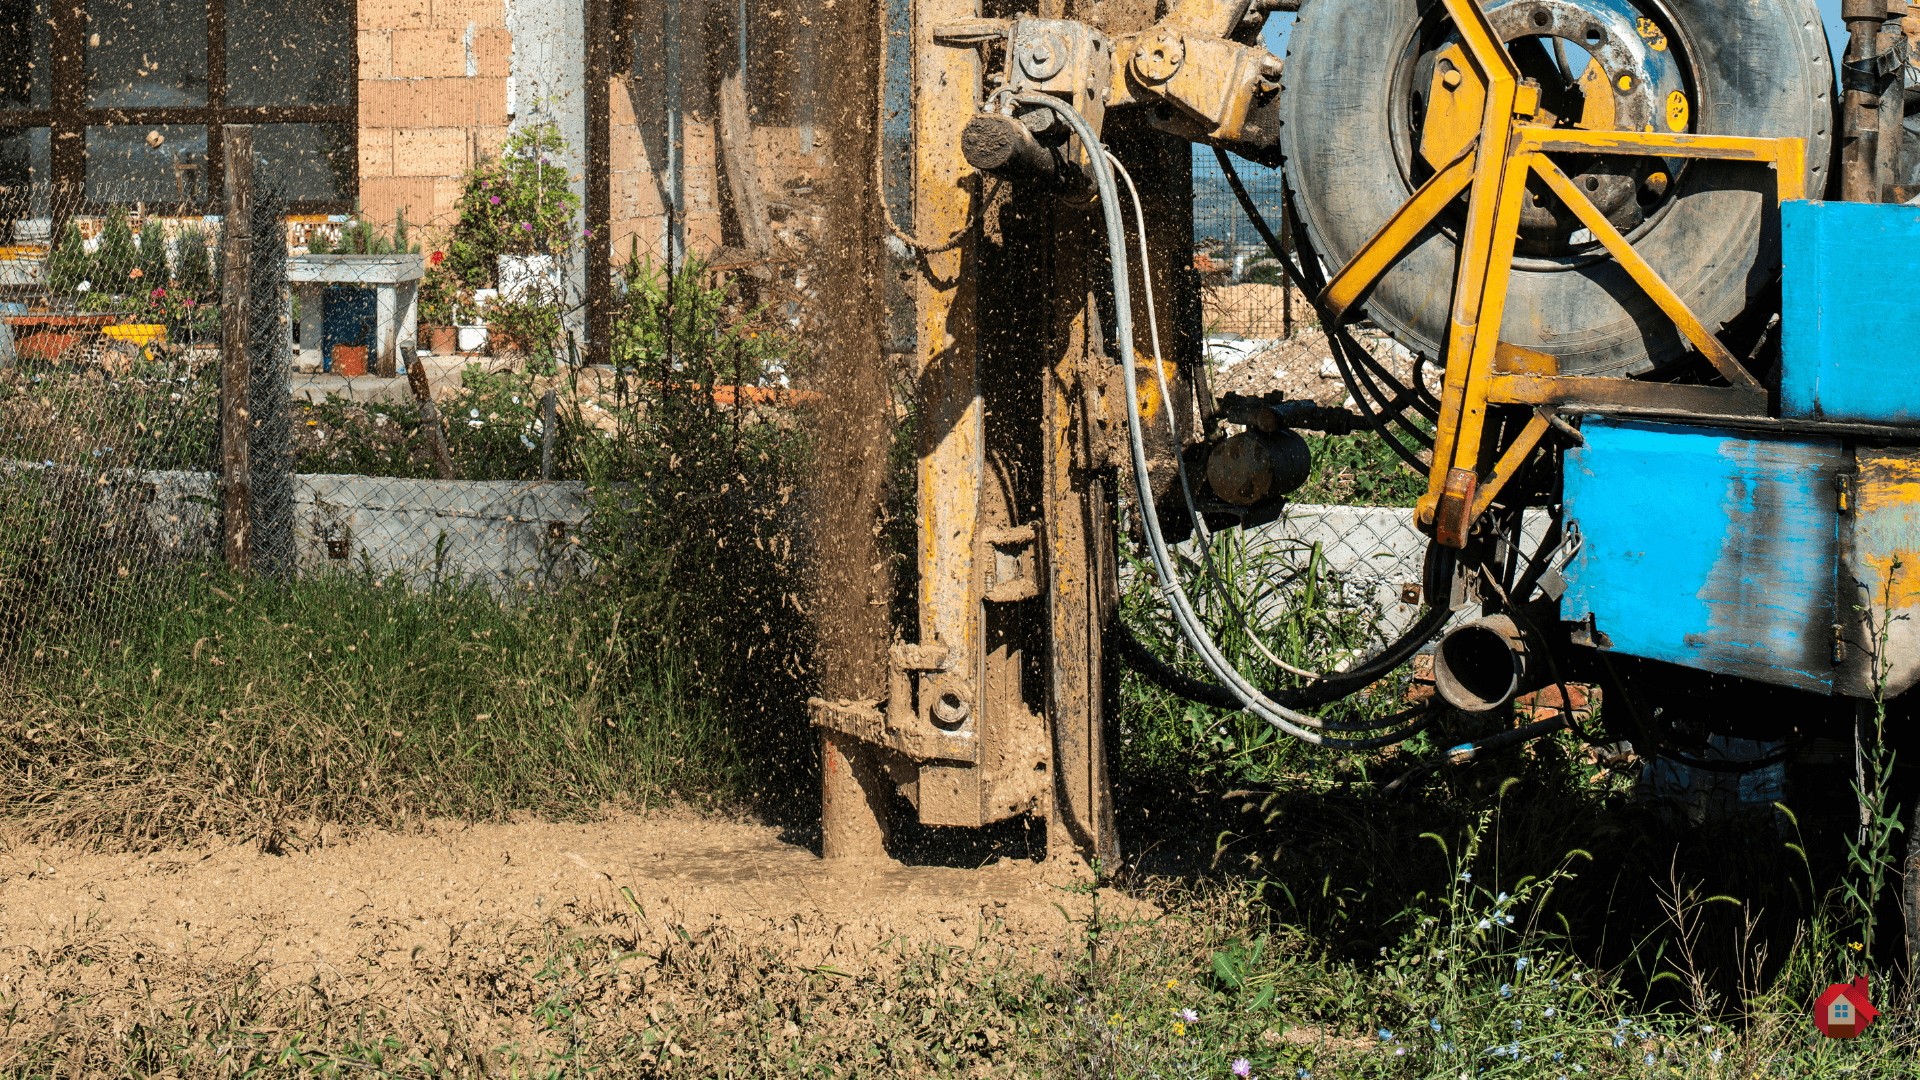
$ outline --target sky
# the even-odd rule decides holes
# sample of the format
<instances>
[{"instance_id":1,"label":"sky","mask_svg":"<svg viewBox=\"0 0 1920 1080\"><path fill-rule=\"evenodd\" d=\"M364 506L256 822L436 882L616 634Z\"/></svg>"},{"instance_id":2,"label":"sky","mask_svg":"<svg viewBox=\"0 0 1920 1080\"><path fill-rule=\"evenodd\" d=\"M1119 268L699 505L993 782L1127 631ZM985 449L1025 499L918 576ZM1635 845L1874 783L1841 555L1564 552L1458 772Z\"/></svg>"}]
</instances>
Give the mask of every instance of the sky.
<instances>
[{"instance_id":1,"label":"sky","mask_svg":"<svg viewBox=\"0 0 1920 1080\"><path fill-rule=\"evenodd\" d=\"M1826 25L1829 42L1836 66L1845 47L1846 37L1845 29L1840 17L1840 0L1818 0L1818 7ZM1284 56L1285 41L1296 15L1276 13L1270 17L1264 34L1269 50L1276 55Z\"/></svg>"}]
</instances>

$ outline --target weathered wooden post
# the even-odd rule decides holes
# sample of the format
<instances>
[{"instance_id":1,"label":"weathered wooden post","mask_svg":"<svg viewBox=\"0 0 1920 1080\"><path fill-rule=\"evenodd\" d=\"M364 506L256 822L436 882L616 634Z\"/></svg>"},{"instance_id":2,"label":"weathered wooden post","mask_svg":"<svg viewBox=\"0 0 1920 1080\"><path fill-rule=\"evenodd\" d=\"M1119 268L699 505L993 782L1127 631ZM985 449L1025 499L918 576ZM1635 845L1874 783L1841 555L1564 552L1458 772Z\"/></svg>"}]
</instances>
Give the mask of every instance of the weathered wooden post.
<instances>
[{"instance_id":1,"label":"weathered wooden post","mask_svg":"<svg viewBox=\"0 0 1920 1080\"><path fill-rule=\"evenodd\" d=\"M225 171L227 194L222 289L222 354L220 387L223 557L229 569L237 573L250 572L251 508L249 381L251 377L249 346L252 181L251 125L229 125L224 129Z\"/></svg>"}]
</instances>

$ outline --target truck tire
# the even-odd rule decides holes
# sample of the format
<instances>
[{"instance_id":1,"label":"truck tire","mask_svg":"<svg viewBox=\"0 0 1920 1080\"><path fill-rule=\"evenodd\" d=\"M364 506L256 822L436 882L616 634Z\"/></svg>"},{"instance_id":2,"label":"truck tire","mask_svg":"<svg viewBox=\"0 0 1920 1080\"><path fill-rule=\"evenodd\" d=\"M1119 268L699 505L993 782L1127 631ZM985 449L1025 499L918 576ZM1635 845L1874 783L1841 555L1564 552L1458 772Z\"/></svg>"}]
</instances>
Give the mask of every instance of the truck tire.
<instances>
[{"instance_id":1,"label":"truck tire","mask_svg":"<svg viewBox=\"0 0 1920 1080\"><path fill-rule=\"evenodd\" d=\"M1408 100L1420 54L1431 56L1436 35L1450 32L1442 6L1430 0L1309 0L1289 38L1280 105L1282 151L1301 220L1328 266L1342 266L1407 200L1431 169L1416 157ZM1491 18L1518 19L1526 6L1575 5L1654 35L1685 78L1692 108L1675 130L1756 137L1794 137L1806 139L1806 191L1817 199L1825 188L1837 124L1833 71L1822 23L1813 0L1731 5L1721 0L1497 0L1486 5ZM1777 281L1779 260L1773 171L1751 163L1693 160L1680 163L1628 238L1710 330L1718 330L1761 301ZM1500 339L1557 356L1563 374L1629 376L1670 367L1690 350L1671 322L1589 235L1586 244L1515 257ZM1365 300L1367 315L1409 348L1440 357L1449 319L1462 198L1416 240Z\"/></svg>"}]
</instances>

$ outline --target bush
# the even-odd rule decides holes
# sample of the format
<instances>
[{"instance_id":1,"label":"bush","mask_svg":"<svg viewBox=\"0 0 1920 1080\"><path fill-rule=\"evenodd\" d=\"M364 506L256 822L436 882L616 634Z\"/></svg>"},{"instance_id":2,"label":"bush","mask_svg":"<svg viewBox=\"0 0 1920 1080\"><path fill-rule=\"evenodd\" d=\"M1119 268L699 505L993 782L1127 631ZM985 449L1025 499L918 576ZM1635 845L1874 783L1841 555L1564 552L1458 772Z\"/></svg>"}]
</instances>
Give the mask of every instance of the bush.
<instances>
[{"instance_id":1,"label":"bush","mask_svg":"<svg viewBox=\"0 0 1920 1080\"><path fill-rule=\"evenodd\" d=\"M139 288L132 290L136 292L168 287L171 277L166 251L166 240L163 228L156 219L149 217L143 224L139 237L139 249L137 261Z\"/></svg>"},{"instance_id":2,"label":"bush","mask_svg":"<svg viewBox=\"0 0 1920 1080\"><path fill-rule=\"evenodd\" d=\"M129 273L137 266L138 254L125 209L114 206L107 220L92 261L91 284L94 291L102 294L115 295L127 293L133 280Z\"/></svg>"},{"instance_id":3,"label":"bush","mask_svg":"<svg viewBox=\"0 0 1920 1080\"><path fill-rule=\"evenodd\" d=\"M46 281L50 292L68 296L78 296L81 283L90 281L91 259L84 246L84 241L77 223L69 219L64 227L58 240L49 256Z\"/></svg>"},{"instance_id":4,"label":"bush","mask_svg":"<svg viewBox=\"0 0 1920 1080\"><path fill-rule=\"evenodd\" d=\"M526 128L509 138L500 158L481 162L465 177L459 215L448 250L448 266L467 288L484 288L497 280L497 257L503 254L556 254L572 246L579 199L572 193L567 170L552 160L568 152L568 146L551 124Z\"/></svg>"}]
</instances>

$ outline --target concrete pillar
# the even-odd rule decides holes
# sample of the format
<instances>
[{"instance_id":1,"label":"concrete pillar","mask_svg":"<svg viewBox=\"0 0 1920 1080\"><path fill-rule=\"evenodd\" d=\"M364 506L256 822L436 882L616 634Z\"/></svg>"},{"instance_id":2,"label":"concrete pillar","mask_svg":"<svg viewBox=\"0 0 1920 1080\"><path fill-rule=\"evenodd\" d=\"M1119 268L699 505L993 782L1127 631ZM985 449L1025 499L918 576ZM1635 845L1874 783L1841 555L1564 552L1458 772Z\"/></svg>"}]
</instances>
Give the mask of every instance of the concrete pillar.
<instances>
[{"instance_id":1,"label":"concrete pillar","mask_svg":"<svg viewBox=\"0 0 1920 1080\"><path fill-rule=\"evenodd\" d=\"M551 123L565 140L569 151L559 163L569 170L572 191L585 206L588 97L585 82L585 12L583 0L506 0L506 22L513 41L508 95L510 130L517 132L528 126ZM562 285L567 311L565 327L579 341L585 343L585 248L578 237L585 217L577 215Z\"/></svg>"}]
</instances>

